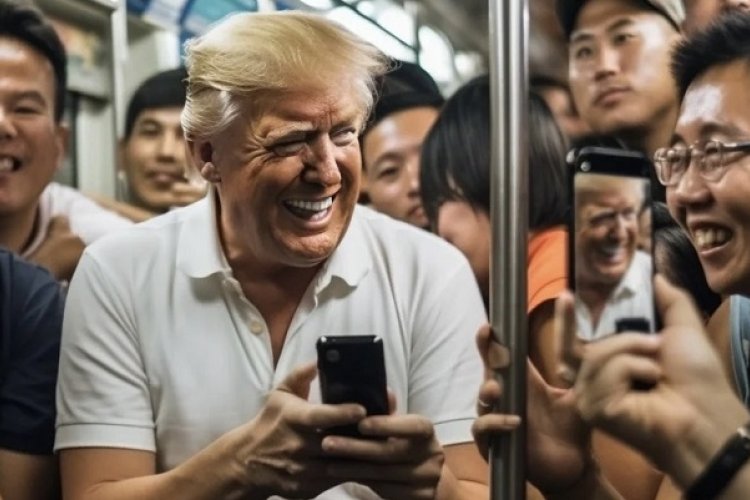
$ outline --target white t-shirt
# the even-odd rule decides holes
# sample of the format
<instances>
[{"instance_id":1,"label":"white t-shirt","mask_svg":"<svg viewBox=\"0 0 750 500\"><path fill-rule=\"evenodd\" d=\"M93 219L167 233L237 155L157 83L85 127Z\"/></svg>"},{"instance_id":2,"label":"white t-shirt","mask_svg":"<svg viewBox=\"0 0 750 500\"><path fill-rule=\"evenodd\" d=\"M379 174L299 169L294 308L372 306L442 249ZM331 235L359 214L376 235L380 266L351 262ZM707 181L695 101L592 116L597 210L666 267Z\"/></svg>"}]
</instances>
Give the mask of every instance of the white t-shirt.
<instances>
[{"instance_id":1,"label":"white t-shirt","mask_svg":"<svg viewBox=\"0 0 750 500\"><path fill-rule=\"evenodd\" d=\"M73 188L53 182L49 184L40 195L38 213L35 232L30 243L22 252L22 257L27 258L35 252L47 237L49 221L55 216L66 216L72 233L78 236L87 246L105 234L131 226L132 222L99 205Z\"/></svg>"},{"instance_id":2,"label":"white t-shirt","mask_svg":"<svg viewBox=\"0 0 750 500\"><path fill-rule=\"evenodd\" d=\"M596 340L616 332L616 321L622 318L641 317L649 321L652 331L655 325L654 318L652 271L652 259L646 252L636 251L630 266L620 283L610 296L600 316L599 321L595 329L591 327L592 323L588 307L581 300L576 300L575 309L579 336L586 340Z\"/></svg>"},{"instance_id":3,"label":"white t-shirt","mask_svg":"<svg viewBox=\"0 0 750 500\"><path fill-rule=\"evenodd\" d=\"M486 318L477 284L467 262L460 252L436 236L358 206L344 239L305 293L291 323L275 370L267 326L255 307L244 297L223 255L215 224L214 196L99 241L86 250L69 289L64 321L57 403L59 409L55 449L99 446L156 451L158 471L174 468L226 432L249 421L262 407L267 394L297 365L316 360L315 343L320 335L375 334L383 337L388 385L396 393L398 412L423 414L433 421L438 440L444 445L470 442L476 392L482 378L482 365L474 344L474 334ZM320 498L371 498L370 490L349 483L324 493ZM313 383L310 401L320 402L317 379Z\"/></svg>"}]
</instances>

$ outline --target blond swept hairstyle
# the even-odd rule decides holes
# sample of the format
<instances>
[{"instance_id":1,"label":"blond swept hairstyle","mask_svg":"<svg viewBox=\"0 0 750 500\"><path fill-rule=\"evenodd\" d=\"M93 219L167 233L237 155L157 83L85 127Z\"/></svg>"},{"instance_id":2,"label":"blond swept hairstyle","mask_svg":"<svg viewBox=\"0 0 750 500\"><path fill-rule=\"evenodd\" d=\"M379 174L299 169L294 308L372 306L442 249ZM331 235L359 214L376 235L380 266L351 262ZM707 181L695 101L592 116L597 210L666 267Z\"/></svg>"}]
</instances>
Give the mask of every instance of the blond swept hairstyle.
<instances>
[{"instance_id":1,"label":"blond swept hairstyle","mask_svg":"<svg viewBox=\"0 0 750 500\"><path fill-rule=\"evenodd\" d=\"M367 117L372 107L376 79L389 69L388 58L376 48L337 23L319 15L298 11L284 11L269 13L240 13L225 18L202 36L189 40L186 44L186 65L188 72L187 97L181 120L187 139L192 140L208 138L220 132L240 114L242 101L260 106L267 97L294 91L325 89L342 82L352 82L354 91L362 105L363 119Z\"/></svg>"}]
</instances>

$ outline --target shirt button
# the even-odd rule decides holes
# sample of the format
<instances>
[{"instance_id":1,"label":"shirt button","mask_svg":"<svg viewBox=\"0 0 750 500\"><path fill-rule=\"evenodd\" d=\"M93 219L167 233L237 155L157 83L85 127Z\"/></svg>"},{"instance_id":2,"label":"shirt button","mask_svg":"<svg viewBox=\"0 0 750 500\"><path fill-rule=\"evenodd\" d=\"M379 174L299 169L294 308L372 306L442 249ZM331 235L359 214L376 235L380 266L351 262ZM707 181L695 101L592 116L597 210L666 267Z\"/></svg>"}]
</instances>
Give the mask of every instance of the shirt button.
<instances>
[{"instance_id":1,"label":"shirt button","mask_svg":"<svg viewBox=\"0 0 750 500\"><path fill-rule=\"evenodd\" d=\"M264 328L263 324L260 321L254 320L250 322L250 331L254 334L259 334L263 332Z\"/></svg>"}]
</instances>

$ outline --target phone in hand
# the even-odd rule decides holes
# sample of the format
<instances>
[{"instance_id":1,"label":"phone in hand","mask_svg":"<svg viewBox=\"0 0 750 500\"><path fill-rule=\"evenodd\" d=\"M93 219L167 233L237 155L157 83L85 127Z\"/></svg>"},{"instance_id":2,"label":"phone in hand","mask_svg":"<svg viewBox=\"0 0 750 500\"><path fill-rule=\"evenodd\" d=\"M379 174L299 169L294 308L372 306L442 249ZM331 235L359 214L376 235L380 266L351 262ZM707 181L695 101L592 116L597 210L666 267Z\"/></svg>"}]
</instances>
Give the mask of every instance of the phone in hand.
<instances>
[{"instance_id":1,"label":"phone in hand","mask_svg":"<svg viewBox=\"0 0 750 500\"><path fill-rule=\"evenodd\" d=\"M573 157L572 173L569 177L570 200L573 208L569 219L568 272L569 286L574 291L578 337L588 341L624 331L657 332L653 287L653 260L651 226L651 172L653 166L648 158L640 153L610 148L586 147L577 152Z\"/></svg>"},{"instance_id":2,"label":"phone in hand","mask_svg":"<svg viewBox=\"0 0 750 500\"><path fill-rule=\"evenodd\" d=\"M322 336L317 341L317 362L322 400L325 404L358 403L366 409L367 415L385 415L389 413L383 345L382 339L373 335L364 335L360 336ZM326 430L327 434L362 437L355 425L330 428Z\"/></svg>"}]
</instances>

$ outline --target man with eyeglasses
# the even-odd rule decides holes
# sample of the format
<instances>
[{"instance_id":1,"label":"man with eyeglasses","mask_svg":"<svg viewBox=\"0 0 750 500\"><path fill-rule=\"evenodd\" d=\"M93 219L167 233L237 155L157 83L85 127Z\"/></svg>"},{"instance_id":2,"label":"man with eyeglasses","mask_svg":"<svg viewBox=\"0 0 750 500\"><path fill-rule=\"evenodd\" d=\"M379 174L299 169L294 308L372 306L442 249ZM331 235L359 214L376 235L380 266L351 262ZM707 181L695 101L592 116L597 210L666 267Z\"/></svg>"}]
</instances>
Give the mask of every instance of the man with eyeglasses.
<instances>
[{"instance_id":1,"label":"man with eyeglasses","mask_svg":"<svg viewBox=\"0 0 750 500\"><path fill-rule=\"evenodd\" d=\"M750 105L746 95L750 80L750 15L737 13L720 18L719 22L680 45L675 54L673 68L683 97L681 111L670 147L658 150L655 159L659 179L666 187L668 204L673 215L688 233L697 251L709 285L716 292L726 296L731 295L728 319L722 320L722 308L717 313L716 343L724 357L725 365L733 370L737 388L746 404L750 404L750 384L748 380L748 347L750 343L750 287ZM731 332L728 343L726 332L728 327Z\"/></svg>"}]
</instances>

